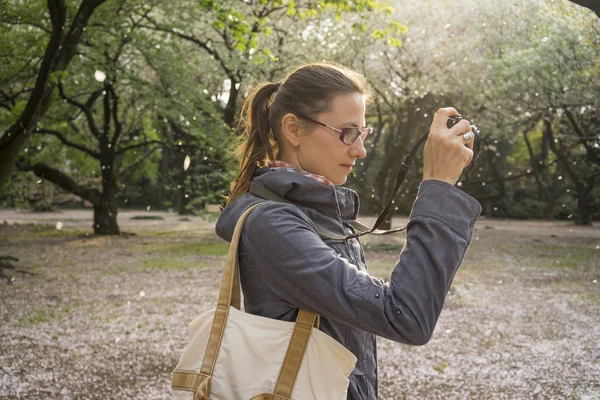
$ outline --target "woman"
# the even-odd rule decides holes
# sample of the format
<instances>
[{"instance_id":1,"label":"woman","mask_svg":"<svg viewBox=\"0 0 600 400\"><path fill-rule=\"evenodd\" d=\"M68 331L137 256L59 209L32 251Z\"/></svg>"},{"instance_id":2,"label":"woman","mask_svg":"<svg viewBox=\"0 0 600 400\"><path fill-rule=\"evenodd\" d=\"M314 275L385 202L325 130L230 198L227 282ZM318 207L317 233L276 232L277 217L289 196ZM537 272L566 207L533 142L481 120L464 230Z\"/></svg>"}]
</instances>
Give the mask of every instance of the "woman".
<instances>
[{"instance_id":1,"label":"woman","mask_svg":"<svg viewBox=\"0 0 600 400\"><path fill-rule=\"evenodd\" d=\"M318 235L317 226L338 235L354 234L347 222L356 220L359 212L359 199L357 193L343 186L356 161L366 156L364 143L371 131L365 127L365 101L368 95L364 76L340 65L319 63L302 66L290 73L283 82L260 84L250 92L243 106L240 126L246 138L236 152L241 158L238 178L232 183L232 192L216 226L216 232L222 238L230 242L235 224L242 213L252 205L266 200L247 191L252 180L292 203L269 201L251 213L245 223L240 242L239 258L240 274L246 313L293 322L300 307L321 315L320 329L342 344L359 359L349 379L348 399L378 399L376 335L411 345L423 345L429 341L453 278L471 241L474 224L481 211L479 202L453 185L473 157L472 140L467 143L463 134L470 131L469 121L464 120L448 130L446 119L459 114L452 108L441 109L435 114L425 146L423 179L408 222L406 243L394 268L389 282L369 275L363 250L357 237L341 242L324 240Z\"/></svg>"}]
</instances>

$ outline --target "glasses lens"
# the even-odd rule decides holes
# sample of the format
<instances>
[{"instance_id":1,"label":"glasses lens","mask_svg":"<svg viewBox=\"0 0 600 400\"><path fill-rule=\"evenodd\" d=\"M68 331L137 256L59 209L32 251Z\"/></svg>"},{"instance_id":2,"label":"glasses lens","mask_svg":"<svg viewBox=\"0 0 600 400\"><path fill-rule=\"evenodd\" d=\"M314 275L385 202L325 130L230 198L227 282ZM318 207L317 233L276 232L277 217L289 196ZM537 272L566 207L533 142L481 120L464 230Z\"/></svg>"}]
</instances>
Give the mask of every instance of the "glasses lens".
<instances>
[{"instance_id":1,"label":"glasses lens","mask_svg":"<svg viewBox=\"0 0 600 400\"><path fill-rule=\"evenodd\" d=\"M343 131L343 142L346 144L352 144L360 134L360 130L357 128L344 128Z\"/></svg>"},{"instance_id":2,"label":"glasses lens","mask_svg":"<svg viewBox=\"0 0 600 400\"><path fill-rule=\"evenodd\" d=\"M371 128L365 128L362 133L361 138L363 142L366 141L367 137L371 134L372 130Z\"/></svg>"},{"instance_id":3,"label":"glasses lens","mask_svg":"<svg viewBox=\"0 0 600 400\"><path fill-rule=\"evenodd\" d=\"M359 137L357 136L361 136L361 140L364 142L367 138L368 136L371 132L371 128L364 128L362 131L358 128L345 128L343 129L344 133L343 139L344 143L349 145L353 143Z\"/></svg>"}]
</instances>

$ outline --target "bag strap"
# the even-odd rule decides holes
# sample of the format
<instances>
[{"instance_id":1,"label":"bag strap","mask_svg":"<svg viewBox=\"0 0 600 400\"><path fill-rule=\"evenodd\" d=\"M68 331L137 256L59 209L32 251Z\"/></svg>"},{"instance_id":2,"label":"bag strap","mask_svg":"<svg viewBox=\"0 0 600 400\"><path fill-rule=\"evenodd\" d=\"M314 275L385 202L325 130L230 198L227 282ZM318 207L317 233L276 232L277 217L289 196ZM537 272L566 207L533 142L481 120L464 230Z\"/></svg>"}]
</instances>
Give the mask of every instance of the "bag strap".
<instances>
[{"instance_id":1,"label":"bag strap","mask_svg":"<svg viewBox=\"0 0 600 400\"><path fill-rule=\"evenodd\" d=\"M296 321L293 332L275 388L274 394L290 400L295 381L299 372L302 360L305 353L313 326L318 327L319 319L319 315L308 311L300 308Z\"/></svg>"},{"instance_id":2,"label":"bag strap","mask_svg":"<svg viewBox=\"0 0 600 400\"><path fill-rule=\"evenodd\" d=\"M228 253L225 269L221 283L218 301L209 338L201 368L199 373L179 372L173 372L173 386L181 390L196 391L202 383L202 394L210 395L211 388L211 380L224 332L229 312L229 306L240 308L241 289L239 279L239 262L238 251L242 228L246 218L252 211L264 202L252 206L242 214L237 223L234 231ZM274 392L281 396L291 397L291 393L309 340L311 331L313 326L318 329L320 324L320 315L300 308L296 321L293 332Z\"/></svg>"},{"instance_id":3,"label":"bag strap","mask_svg":"<svg viewBox=\"0 0 600 400\"><path fill-rule=\"evenodd\" d=\"M238 253L239 241L241 234L241 228L246 218L250 212L261 204L256 204L244 212L237 222L232 238L227 257L225 268L221 282L217 306L214 315L209 338L200 371L200 375L212 377L218 353L224 333L229 311L230 304L240 309L240 292L238 271ZM211 387L211 383L209 379L206 385L205 393L210 395ZM237 296L233 294L237 287ZM237 304L232 304L232 300L236 300ZM238 285L233 283L238 280Z\"/></svg>"}]
</instances>

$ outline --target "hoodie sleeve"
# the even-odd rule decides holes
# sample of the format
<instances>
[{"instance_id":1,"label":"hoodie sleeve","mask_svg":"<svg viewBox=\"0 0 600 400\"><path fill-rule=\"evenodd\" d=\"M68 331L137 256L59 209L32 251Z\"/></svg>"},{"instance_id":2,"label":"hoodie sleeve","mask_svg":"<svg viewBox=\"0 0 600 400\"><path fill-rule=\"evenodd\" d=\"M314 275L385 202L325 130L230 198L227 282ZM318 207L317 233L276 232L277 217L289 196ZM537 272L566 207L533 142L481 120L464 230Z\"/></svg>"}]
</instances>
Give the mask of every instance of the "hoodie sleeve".
<instances>
[{"instance_id":1,"label":"hoodie sleeve","mask_svg":"<svg viewBox=\"0 0 600 400\"><path fill-rule=\"evenodd\" d=\"M296 207L289 204L268 202L250 214L244 226L241 246L255 261L272 292L286 302L329 318L402 343L420 345L427 343L431 337L451 283L471 241L475 222L482 209L476 200L458 188L442 181L428 180L422 182L407 225L407 239L388 282L362 271L339 255L322 241L312 221Z\"/></svg>"}]
</instances>

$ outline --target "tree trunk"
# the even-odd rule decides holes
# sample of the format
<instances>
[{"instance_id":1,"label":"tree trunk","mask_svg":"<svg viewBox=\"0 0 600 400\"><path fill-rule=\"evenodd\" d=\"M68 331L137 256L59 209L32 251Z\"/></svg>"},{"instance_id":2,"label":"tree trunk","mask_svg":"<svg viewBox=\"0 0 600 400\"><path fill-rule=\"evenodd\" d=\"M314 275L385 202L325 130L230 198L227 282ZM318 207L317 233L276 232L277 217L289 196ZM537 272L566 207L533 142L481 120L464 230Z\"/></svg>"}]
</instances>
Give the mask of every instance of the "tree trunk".
<instances>
[{"instance_id":1,"label":"tree trunk","mask_svg":"<svg viewBox=\"0 0 600 400\"><path fill-rule=\"evenodd\" d=\"M544 214L544 219L547 220L552 220L554 219L554 215L556 203L556 196L549 196L551 197L545 199L546 203L546 206Z\"/></svg>"},{"instance_id":2,"label":"tree trunk","mask_svg":"<svg viewBox=\"0 0 600 400\"><path fill-rule=\"evenodd\" d=\"M116 202L107 196L103 194L100 203L94 206L94 233L101 235L120 235L120 230L117 221L117 214L118 212Z\"/></svg>"},{"instance_id":3,"label":"tree trunk","mask_svg":"<svg viewBox=\"0 0 600 400\"><path fill-rule=\"evenodd\" d=\"M483 211L482 213L485 217L490 218L492 217L493 205L491 199L487 199L483 201Z\"/></svg>"},{"instance_id":4,"label":"tree trunk","mask_svg":"<svg viewBox=\"0 0 600 400\"><path fill-rule=\"evenodd\" d=\"M109 235L119 235L120 231L117 222L117 214L118 212L116 199L118 192L118 184L116 175L114 169L116 162L116 155L113 150L109 146L109 138L106 134L100 137L99 146L101 150L100 159L102 178L102 190L100 196L100 200L94 204L94 231L96 234Z\"/></svg>"},{"instance_id":5,"label":"tree trunk","mask_svg":"<svg viewBox=\"0 0 600 400\"><path fill-rule=\"evenodd\" d=\"M230 77L231 83L231 87L229 93L229 98L226 106L224 112L224 121L227 125L232 127L235 121L236 109L238 97L240 81L236 80L232 77Z\"/></svg>"},{"instance_id":6,"label":"tree trunk","mask_svg":"<svg viewBox=\"0 0 600 400\"><path fill-rule=\"evenodd\" d=\"M378 229L383 230L388 230L392 229L392 216L390 215L389 214L379 227ZM392 212L389 213L392 214Z\"/></svg>"},{"instance_id":7,"label":"tree trunk","mask_svg":"<svg viewBox=\"0 0 600 400\"><path fill-rule=\"evenodd\" d=\"M592 218L592 212L590 202L590 196L591 190L593 186L591 186L584 191L578 193L578 199L577 214L575 220L577 225L592 225L591 216Z\"/></svg>"}]
</instances>

